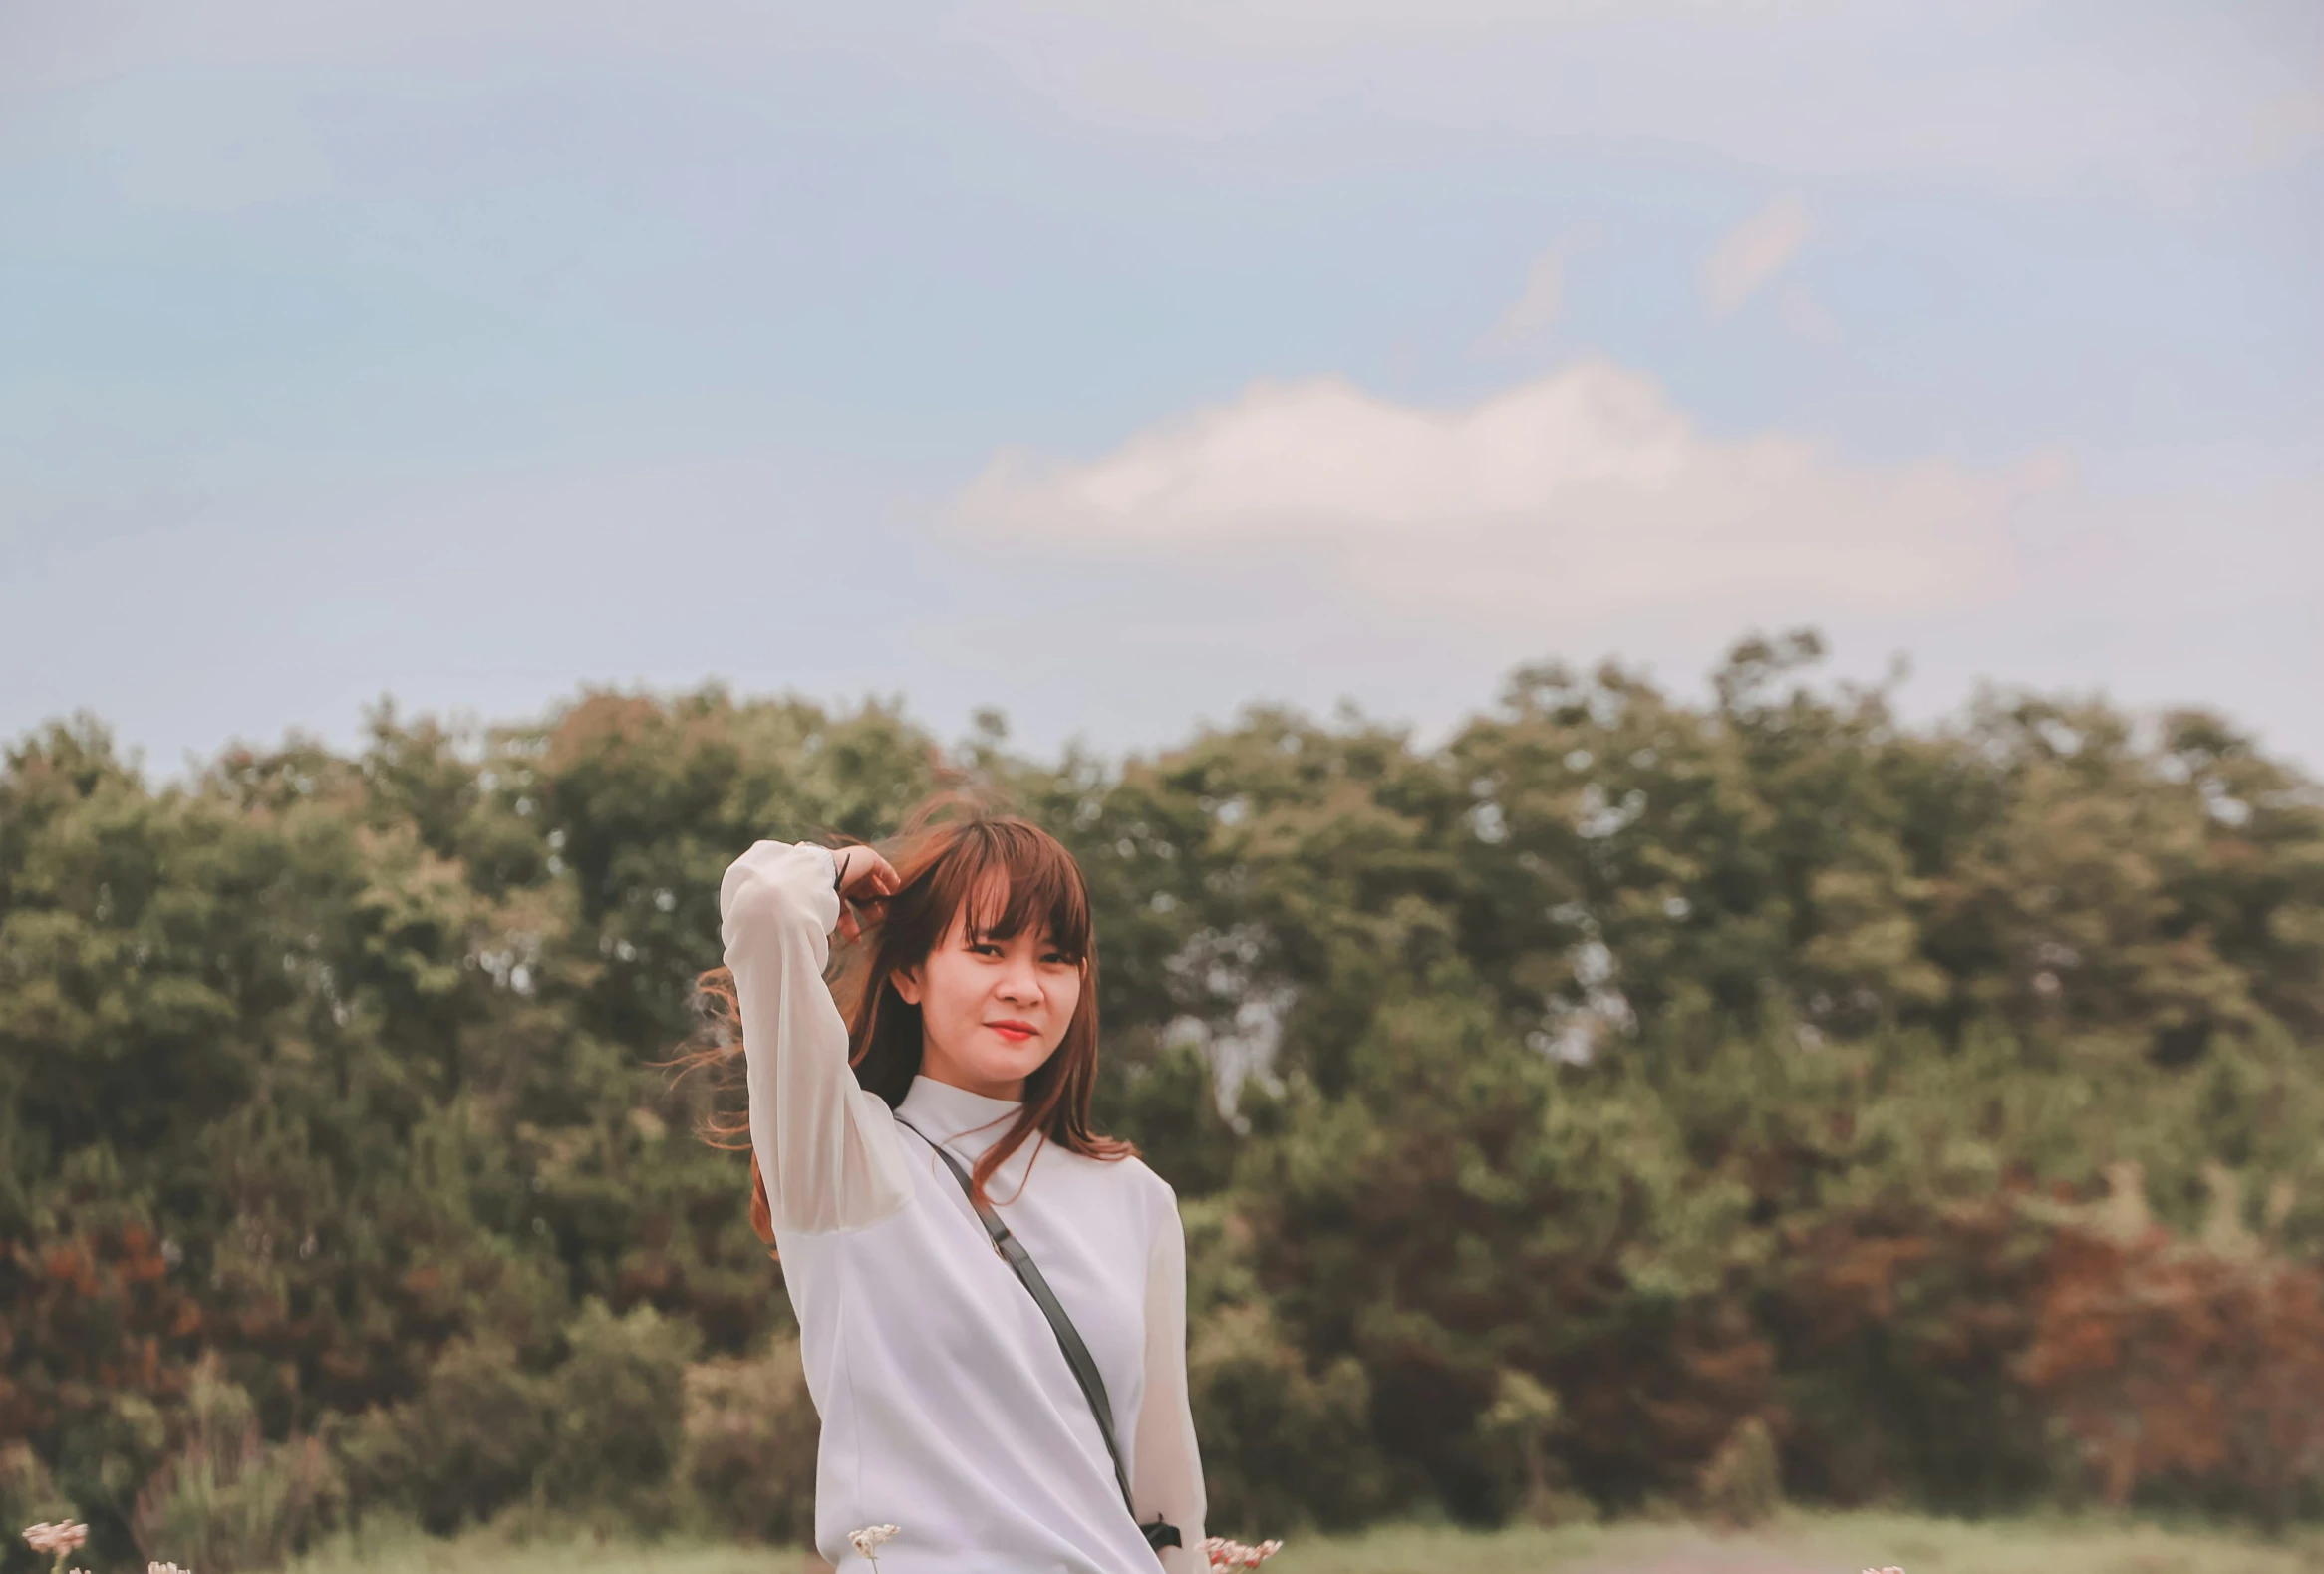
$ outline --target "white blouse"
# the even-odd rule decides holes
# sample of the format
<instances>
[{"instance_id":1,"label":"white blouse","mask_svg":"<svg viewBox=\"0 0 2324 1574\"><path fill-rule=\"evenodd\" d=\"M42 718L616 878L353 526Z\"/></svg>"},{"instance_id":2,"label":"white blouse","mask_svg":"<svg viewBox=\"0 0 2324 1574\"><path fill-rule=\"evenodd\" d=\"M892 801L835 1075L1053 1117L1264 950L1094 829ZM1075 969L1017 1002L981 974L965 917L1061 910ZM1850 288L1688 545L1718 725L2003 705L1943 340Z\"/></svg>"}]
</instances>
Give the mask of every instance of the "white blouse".
<instances>
[{"instance_id":1,"label":"white blouse","mask_svg":"<svg viewBox=\"0 0 2324 1574\"><path fill-rule=\"evenodd\" d=\"M827 848L760 841L726 870L720 891L725 959L734 978L746 1055L750 1134L772 1212L784 1279L799 1322L807 1385L821 1420L814 1523L818 1551L844 1571L870 1569L846 1541L850 1530L891 1522L902 1532L877 1553L882 1574L1152 1574L1158 1562L1124 1505L1097 1422L1038 1305L994 1248L956 1179L897 1113L970 1165L1011 1126L1020 1106L919 1076L896 1113L854 1079L843 1024L822 975L840 907ZM1183 1232L1172 1188L1135 1157L1104 1163L1051 1146L1036 1132L996 1173L986 1189L1082 1334L1105 1384L1139 1521L1159 1514L1180 1529L1185 1545L1159 1554L1167 1574L1201 1571L1205 1492L1187 1393Z\"/></svg>"}]
</instances>

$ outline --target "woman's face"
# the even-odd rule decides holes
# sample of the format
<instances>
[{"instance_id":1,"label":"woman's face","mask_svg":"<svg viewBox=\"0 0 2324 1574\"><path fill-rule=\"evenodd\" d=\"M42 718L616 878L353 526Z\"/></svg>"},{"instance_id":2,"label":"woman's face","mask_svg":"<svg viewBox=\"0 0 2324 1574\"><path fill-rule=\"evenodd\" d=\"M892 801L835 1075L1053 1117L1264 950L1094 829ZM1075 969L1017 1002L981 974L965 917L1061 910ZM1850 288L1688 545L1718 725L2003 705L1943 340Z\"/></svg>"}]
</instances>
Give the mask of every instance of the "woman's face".
<instances>
[{"instance_id":1,"label":"woman's face","mask_svg":"<svg viewBox=\"0 0 2324 1574\"><path fill-rule=\"evenodd\" d=\"M996 1099L1021 1100L1024 1080L1056 1051L1077 1006L1083 984L1083 966L1057 952L1052 935L1024 930L1006 940L991 936L970 940L963 910L919 967L897 972L893 982L905 1002L920 1006L924 1031L923 1076ZM1003 903L991 900L981 910L999 911Z\"/></svg>"}]
</instances>

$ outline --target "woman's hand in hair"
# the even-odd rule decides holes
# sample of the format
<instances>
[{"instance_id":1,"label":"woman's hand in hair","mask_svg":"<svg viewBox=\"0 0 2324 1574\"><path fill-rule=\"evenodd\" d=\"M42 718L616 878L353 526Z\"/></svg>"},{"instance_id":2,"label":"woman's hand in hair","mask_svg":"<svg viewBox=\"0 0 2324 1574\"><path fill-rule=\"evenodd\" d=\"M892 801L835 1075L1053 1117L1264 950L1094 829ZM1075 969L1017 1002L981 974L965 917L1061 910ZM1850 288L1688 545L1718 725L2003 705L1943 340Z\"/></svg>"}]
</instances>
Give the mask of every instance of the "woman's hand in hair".
<instances>
[{"instance_id":1,"label":"woman's hand in hair","mask_svg":"<svg viewBox=\"0 0 2324 1574\"><path fill-rule=\"evenodd\" d=\"M891 864L871 846L856 844L832 849L837 889L842 901L838 930L848 940L859 938L861 927L854 906L892 896L900 886L900 878Z\"/></svg>"}]
</instances>

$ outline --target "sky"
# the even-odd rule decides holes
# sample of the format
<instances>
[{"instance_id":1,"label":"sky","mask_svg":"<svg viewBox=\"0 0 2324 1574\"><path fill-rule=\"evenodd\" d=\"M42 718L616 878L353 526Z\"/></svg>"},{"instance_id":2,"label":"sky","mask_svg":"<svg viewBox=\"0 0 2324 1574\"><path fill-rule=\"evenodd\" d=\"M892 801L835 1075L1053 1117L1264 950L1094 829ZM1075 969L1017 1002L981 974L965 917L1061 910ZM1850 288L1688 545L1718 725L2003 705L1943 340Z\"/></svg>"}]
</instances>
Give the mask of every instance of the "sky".
<instances>
[{"instance_id":1,"label":"sky","mask_svg":"<svg viewBox=\"0 0 2324 1574\"><path fill-rule=\"evenodd\" d=\"M235 741L359 737L367 705L514 721L596 684L897 699L944 737L998 706L1023 750L1153 751L1257 702L1360 709L1440 737L1526 661L1623 659L1687 694L1739 636L1809 624L1826 634L1836 676L1900 679L1909 715L1940 717L1984 683L2225 711L2276 753L2324 769L2324 8L2300 3L1743 0L1172 0L810 7L744 0L421 0L319 7L293 0L0 0L0 740L86 710L164 776Z\"/></svg>"}]
</instances>

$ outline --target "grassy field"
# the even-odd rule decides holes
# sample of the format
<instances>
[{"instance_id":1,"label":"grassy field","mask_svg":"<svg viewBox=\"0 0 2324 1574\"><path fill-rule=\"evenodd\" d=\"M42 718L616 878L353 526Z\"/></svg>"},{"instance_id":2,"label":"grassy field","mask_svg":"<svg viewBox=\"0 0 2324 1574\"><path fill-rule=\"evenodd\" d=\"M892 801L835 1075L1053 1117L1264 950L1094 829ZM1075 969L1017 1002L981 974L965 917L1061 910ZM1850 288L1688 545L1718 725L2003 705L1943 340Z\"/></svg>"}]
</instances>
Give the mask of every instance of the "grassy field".
<instances>
[{"instance_id":1,"label":"grassy field","mask_svg":"<svg viewBox=\"0 0 2324 1574\"><path fill-rule=\"evenodd\" d=\"M1354 1538L1302 1537L1267 1565L1268 1574L1854 1574L1865 1567L1895 1566L1919 1574L2324 1574L2324 1536L2310 1532L2278 1543L2102 1520L2047 1520L1973 1524L1908 1516L1799 1514L1750 1533L1722 1534L1686 1526L1640 1524L1510 1530L1486 1535L1415 1526L1385 1528ZM454 1542L400 1536L340 1544L299 1564L294 1574L557 1574L583 1567L597 1574L802 1574L825 1566L795 1550L725 1546L561 1543L478 1534Z\"/></svg>"}]
</instances>

